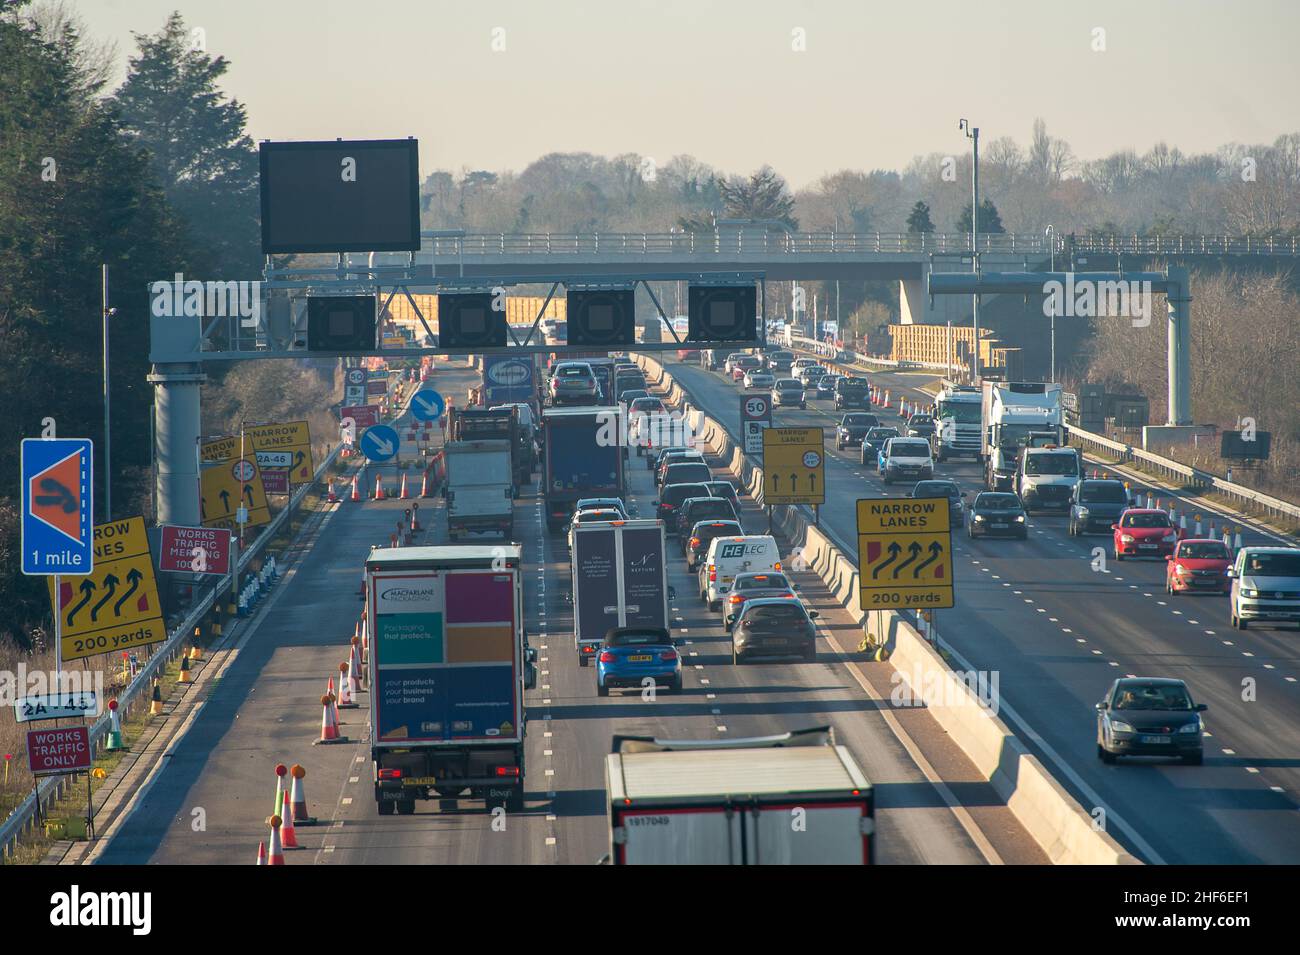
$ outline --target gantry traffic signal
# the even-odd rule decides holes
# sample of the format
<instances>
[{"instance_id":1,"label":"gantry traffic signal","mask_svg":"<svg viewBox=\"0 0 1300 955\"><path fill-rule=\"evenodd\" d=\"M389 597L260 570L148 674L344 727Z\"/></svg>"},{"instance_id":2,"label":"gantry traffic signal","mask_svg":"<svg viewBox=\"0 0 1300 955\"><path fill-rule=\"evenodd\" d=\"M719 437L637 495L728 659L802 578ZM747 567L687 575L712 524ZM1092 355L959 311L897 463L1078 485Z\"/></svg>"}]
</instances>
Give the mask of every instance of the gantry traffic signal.
<instances>
[{"instance_id":1,"label":"gantry traffic signal","mask_svg":"<svg viewBox=\"0 0 1300 955\"><path fill-rule=\"evenodd\" d=\"M307 347L309 351L344 352L374 352L376 348L377 302L374 294L355 296L311 296L308 300L308 324Z\"/></svg>"},{"instance_id":2,"label":"gantry traffic signal","mask_svg":"<svg viewBox=\"0 0 1300 955\"><path fill-rule=\"evenodd\" d=\"M443 350L467 349L471 350L496 347L506 347L508 343L507 315L503 308L499 310L493 308L495 296L490 292L438 294L438 347Z\"/></svg>"},{"instance_id":3,"label":"gantry traffic signal","mask_svg":"<svg viewBox=\"0 0 1300 955\"><path fill-rule=\"evenodd\" d=\"M689 323L687 340L691 342L754 342L758 340L756 287L752 283L741 285L690 285L688 292L688 307Z\"/></svg>"},{"instance_id":4,"label":"gantry traffic signal","mask_svg":"<svg viewBox=\"0 0 1300 955\"><path fill-rule=\"evenodd\" d=\"M635 343L635 292L629 288L597 290L588 289L570 290L567 294L567 341L570 346L588 346L608 349L629 347Z\"/></svg>"}]
</instances>

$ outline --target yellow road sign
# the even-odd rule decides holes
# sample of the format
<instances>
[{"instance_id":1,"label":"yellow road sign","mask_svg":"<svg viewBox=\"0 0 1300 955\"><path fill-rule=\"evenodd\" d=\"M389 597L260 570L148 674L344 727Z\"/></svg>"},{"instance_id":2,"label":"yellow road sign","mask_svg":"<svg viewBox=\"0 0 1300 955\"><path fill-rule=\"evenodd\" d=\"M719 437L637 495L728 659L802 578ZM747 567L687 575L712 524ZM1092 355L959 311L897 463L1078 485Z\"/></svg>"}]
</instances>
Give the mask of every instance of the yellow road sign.
<instances>
[{"instance_id":1,"label":"yellow road sign","mask_svg":"<svg viewBox=\"0 0 1300 955\"><path fill-rule=\"evenodd\" d=\"M767 428L763 429L763 469L764 475L763 504L820 504L825 502L825 456L823 432L820 427L804 428Z\"/></svg>"},{"instance_id":2,"label":"yellow road sign","mask_svg":"<svg viewBox=\"0 0 1300 955\"><path fill-rule=\"evenodd\" d=\"M860 607L865 610L886 609L940 609L954 606L953 574L949 500L942 498L862 499L857 502L857 522L859 555Z\"/></svg>"},{"instance_id":3,"label":"yellow road sign","mask_svg":"<svg viewBox=\"0 0 1300 955\"><path fill-rule=\"evenodd\" d=\"M54 577L47 578L52 604L61 616L62 658L67 661L163 641L167 636L158 595L154 566L142 517L131 517L94 527L94 571L91 575L61 578L61 593L55 594Z\"/></svg>"},{"instance_id":4,"label":"yellow road sign","mask_svg":"<svg viewBox=\"0 0 1300 955\"><path fill-rule=\"evenodd\" d=\"M244 458L210 466L201 472L201 524L206 527L226 528L238 532L240 526L236 519L238 507L242 504L248 508L248 520L244 527L249 528L265 525L271 521L260 470L251 454Z\"/></svg>"},{"instance_id":5,"label":"yellow road sign","mask_svg":"<svg viewBox=\"0 0 1300 955\"><path fill-rule=\"evenodd\" d=\"M278 424L269 424L252 426L245 429L243 439L244 454L251 455L257 452L284 452L290 455L290 481L300 483L310 482L314 472L309 425L306 420ZM241 456L241 438L237 435L203 443L201 450L201 458L204 463L219 463L232 461Z\"/></svg>"}]
</instances>

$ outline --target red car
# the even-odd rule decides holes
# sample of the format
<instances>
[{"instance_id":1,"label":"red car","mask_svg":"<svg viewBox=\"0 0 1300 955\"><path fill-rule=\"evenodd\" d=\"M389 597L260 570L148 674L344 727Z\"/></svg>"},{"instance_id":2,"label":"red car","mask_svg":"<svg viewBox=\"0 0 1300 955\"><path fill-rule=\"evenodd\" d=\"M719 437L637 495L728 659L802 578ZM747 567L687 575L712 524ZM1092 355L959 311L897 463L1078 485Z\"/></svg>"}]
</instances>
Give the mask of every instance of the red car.
<instances>
[{"instance_id":1,"label":"red car","mask_svg":"<svg viewBox=\"0 0 1300 955\"><path fill-rule=\"evenodd\" d=\"M1173 553L1168 559L1166 590L1171 595L1190 592L1229 593L1231 588L1231 579L1225 574L1232 563L1232 558L1223 542L1218 540L1189 538L1179 541Z\"/></svg>"},{"instance_id":2,"label":"red car","mask_svg":"<svg viewBox=\"0 0 1300 955\"><path fill-rule=\"evenodd\" d=\"M742 358L736 359L733 363L731 377L733 381L738 381L742 380L747 372L755 368L759 367L761 363L757 357L752 355L747 355Z\"/></svg>"},{"instance_id":3,"label":"red car","mask_svg":"<svg viewBox=\"0 0 1300 955\"><path fill-rule=\"evenodd\" d=\"M1114 554L1117 561L1130 557L1171 557L1178 539L1178 533L1167 512L1158 509L1130 508L1123 511L1117 523L1112 525Z\"/></svg>"}]
</instances>

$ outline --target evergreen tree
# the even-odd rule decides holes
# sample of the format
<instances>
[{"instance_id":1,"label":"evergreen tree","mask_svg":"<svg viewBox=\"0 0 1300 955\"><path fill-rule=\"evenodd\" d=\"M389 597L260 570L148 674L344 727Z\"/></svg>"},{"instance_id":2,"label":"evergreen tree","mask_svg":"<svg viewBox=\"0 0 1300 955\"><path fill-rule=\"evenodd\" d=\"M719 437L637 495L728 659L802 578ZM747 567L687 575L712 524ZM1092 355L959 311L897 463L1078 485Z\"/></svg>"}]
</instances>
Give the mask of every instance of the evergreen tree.
<instances>
[{"instance_id":1,"label":"evergreen tree","mask_svg":"<svg viewBox=\"0 0 1300 955\"><path fill-rule=\"evenodd\" d=\"M912 208L907 220L907 231L912 234L925 233L932 233L935 229L930 217L930 208L924 201L918 200Z\"/></svg>"},{"instance_id":2,"label":"evergreen tree","mask_svg":"<svg viewBox=\"0 0 1300 955\"><path fill-rule=\"evenodd\" d=\"M979 234L999 234L1005 232L998 212L992 201L986 198L980 203L979 222ZM957 221L956 226L958 232L971 233L971 204L967 203Z\"/></svg>"}]
</instances>

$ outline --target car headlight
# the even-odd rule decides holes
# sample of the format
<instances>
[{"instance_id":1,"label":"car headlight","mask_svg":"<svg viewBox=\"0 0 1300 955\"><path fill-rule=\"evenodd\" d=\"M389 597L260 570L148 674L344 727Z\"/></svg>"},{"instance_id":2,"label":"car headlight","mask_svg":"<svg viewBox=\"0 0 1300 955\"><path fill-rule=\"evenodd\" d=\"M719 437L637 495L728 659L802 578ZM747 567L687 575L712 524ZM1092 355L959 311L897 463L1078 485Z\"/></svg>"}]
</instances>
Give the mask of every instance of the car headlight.
<instances>
[{"instance_id":1,"label":"car headlight","mask_svg":"<svg viewBox=\"0 0 1300 955\"><path fill-rule=\"evenodd\" d=\"M1078 516L1082 518L1088 518L1089 514L1089 510L1085 507L1079 507L1077 510Z\"/></svg>"},{"instance_id":2,"label":"car headlight","mask_svg":"<svg viewBox=\"0 0 1300 955\"><path fill-rule=\"evenodd\" d=\"M1244 597L1255 598L1261 596L1260 591L1253 589L1243 588L1241 592Z\"/></svg>"},{"instance_id":3,"label":"car headlight","mask_svg":"<svg viewBox=\"0 0 1300 955\"><path fill-rule=\"evenodd\" d=\"M1024 515L1019 515L1016 517L1016 521L1022 523L1026 520Z\"/></svg>"},{"instance_id":4,"label":"car headlight","mask_svg":"<svg viewBox=\"0 0 1300 955\"><path fill-rule=\"evenodd\" d=\"M1186 724L1179 728L1177 732L1180 734L1186 734L1199 733L1201 730L1200 720Z\"/></svg>"},{"instance_id":5,"label":"car headlight","mask_svg":"<svg viewBox=\"0 0 1300 955\"><path fill-rule=\"evenodd\" d=\"M985 522L985 517L981 515L977 514L972 518L976 522Z\"/></svg>"},{"instance_id":6,"label":"car headlight","mask_svg":"<svg viewBox=\"0 0 1300 955\"><path fill-rule=\"evenodd\" d=\"M1123 543L1133 543L1134 539L1131 535L1124 534L1120 536Z\"/></svg>"},{"instance_id":7,"label":"car headlight","mask_svg":"<svg viewBox=\"0 0 1300 955\"><path fill-rule=\"evenodd\" d=\"M1129 724L1125 722L1117 720L1112 720L1110 724L1112 731L1130 733L1134 732L1134 728Z\"/></svg>"},{"instance_id":8,"label":"car headlight","mask_svg":"<svg viewBox=\"0 0 1300 955\"><path fill-rule=\"evenodd\" d=\"M1175 569L1175 573L1180 576L1193 576L1194 572L1190 569L1179 564Z\"/></svg>"}]
</instances>

